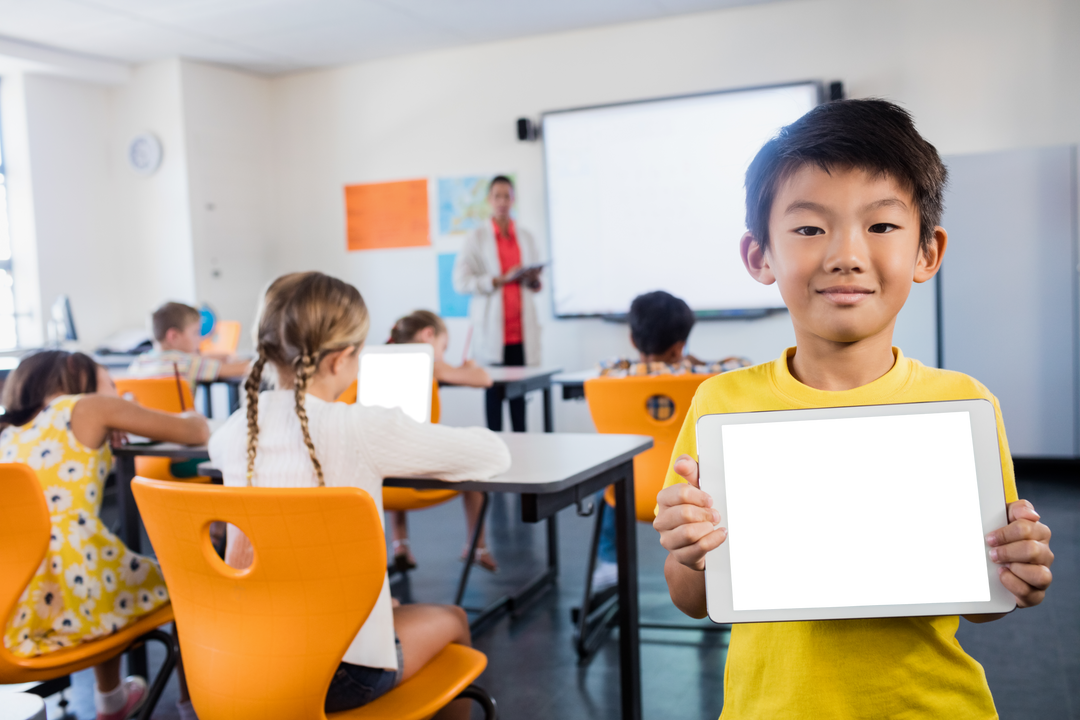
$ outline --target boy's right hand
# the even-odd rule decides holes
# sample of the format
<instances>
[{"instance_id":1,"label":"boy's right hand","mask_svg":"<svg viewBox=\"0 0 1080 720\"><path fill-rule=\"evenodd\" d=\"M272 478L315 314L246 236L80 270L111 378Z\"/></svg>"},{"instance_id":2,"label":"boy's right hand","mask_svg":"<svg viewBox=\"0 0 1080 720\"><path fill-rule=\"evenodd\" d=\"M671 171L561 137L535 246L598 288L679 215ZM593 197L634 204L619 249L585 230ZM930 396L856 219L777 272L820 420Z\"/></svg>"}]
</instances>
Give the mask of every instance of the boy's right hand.
<instances>
[{"instance_id":1,"label":"boy's right hand","mask_svg":"<svg viewBox=\"0 0 1080 720\"><path fill-rule=\"evenodd\" d=\"M721 519L718 511L713 508L713 498L699 488L699 474L698 463L691 457L685 454L676 459L673 470L687 481L663 489L657 496L658 513L653 523L654 528L660 533L662 546L681 564L699 572L705 569L705 555L723 543L727 537L727 529L717 526Z\"/></svg>"}]
</instances>

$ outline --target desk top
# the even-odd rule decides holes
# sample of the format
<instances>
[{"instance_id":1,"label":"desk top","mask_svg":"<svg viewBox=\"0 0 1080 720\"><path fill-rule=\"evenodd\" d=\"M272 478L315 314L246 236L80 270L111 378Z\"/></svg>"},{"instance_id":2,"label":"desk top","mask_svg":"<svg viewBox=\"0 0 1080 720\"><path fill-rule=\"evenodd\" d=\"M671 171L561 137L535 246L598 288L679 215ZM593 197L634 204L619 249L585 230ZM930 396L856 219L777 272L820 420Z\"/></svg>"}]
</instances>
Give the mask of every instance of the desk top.
<instances>
[{"instance_id":1,"label":"desk top","mask_svg":"<svg viewBox=\"0 0 1080 720\"><path fill-rule=\"evenodd\" d=\"M114 446L111 451L115 457L141 456L158 457L170 457L186 459L209 458L207 447L203 445L191 446L174 443L162 443L137 444L137 443Z\"/></svg>"},{"instance_id":2,"label":"desk top","mask_svg":"<svg viewBox=\"0 0 1080 720\"><path fill-rule=\"evenodd\" d=\"M569 372L560 372L552 377L552 382L556 384L574 386L581 386L587 380L599 377L599 370L595 368Z\"/></svg>"},{"instance_id":3,"label":"desk top","mask_svg":"<svg viewBox=\"0 0 1080 720\"><path fill-rule=\"evenodd\" d=\"M520 382L528 380L553 376L561 372L561 368L519 367L497 366L487 366L483 368L489 373L494 383L505 383Z\"/></svg>"},{"instance_id":4,"label":"desk top","mask_svg":"<svg viewBox=\"0 0 1080 720\"><path fill-rule=\"evenodd\" d=\"M477 490L487 492L527 493L542 494L559 492L621 464L653 446L653 439L647 436L606 434L534 433L500 433L511 453L512 463L510 470L489 480L453 482L430 477L385 478L385 486L428 489ZM200 474L216 476L221 473L203 464L199 470ZM141 452L131 454L148 455L144 445ZM165 451L153 454L172 455Z\"/></svg>"}]
</instances>

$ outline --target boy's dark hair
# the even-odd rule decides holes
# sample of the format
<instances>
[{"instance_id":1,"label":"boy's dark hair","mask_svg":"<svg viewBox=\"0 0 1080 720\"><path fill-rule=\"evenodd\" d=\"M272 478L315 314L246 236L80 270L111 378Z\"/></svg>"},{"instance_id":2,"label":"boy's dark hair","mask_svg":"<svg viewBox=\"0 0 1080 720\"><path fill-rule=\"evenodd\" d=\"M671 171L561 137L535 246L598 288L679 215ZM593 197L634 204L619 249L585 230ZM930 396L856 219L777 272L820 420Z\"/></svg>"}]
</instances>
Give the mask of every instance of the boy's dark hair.
<instances>
[{"instance_id":1,"label":"boy's dark hair","mask_svg":"<svg viewBox=\"0 0 1080 720\"><path fill-rule=\"evenodd\" d=\"M510 186L511 190L515 189L514 188L514 184L512 180L507 176L503 175L497 175L490 181L488 190L489 194L493 188L497 183L504 183Z\"/></svg>"},{"instance_id":2,"label":"boy's dark hair","mask_svg":"<svg viewBox=\"0 0 1080 720\"><path fill-rule=\"evenodd\" d=\"M947 180L947 171L935 148L919 134L909 113L895 104L881 99L858 99L832 102L818 106L793 123L783 128L759 150L746 173L746 225L764 251L769 246L768 221L778 187L790 175L804 166L815 165L827 172L837 169L858 168L877 175L887 176L911 193L920 217L920 248L927 247L940 220L943 209L943 193Z\"/></svg>"},{"instance_id":3,"label":"boy's dark hair","mask_svg":"<svg viewBox=\"0 0 1080 720\"><path fill-rule=\"evenodd\" d=\"M152 331L155 339L159 342L164 340L168 330L174 328L181 332L192 323L200 321L201 317L199 311L188 305L176 302L167 302L156 310L152 316Z\"/></svg>"},{"instance_id":4,"label":"boy's dark hair","mask_svg":"<svg viewBox=\"0 0 1080 720\"><path fill-rule=\"evenodd\" d=\"M58 393L66 395L93 393L97 391L97 365L93 359L82 353L75 353L59 350L44 350L25 355L4 383L2 404L6 412L0 416L0 425L22 426L28 423L44 408L46 398Z\"/></svg>"},{"instance_id":5,"label":"boy's dark hair","mask_svg":"<svg viewBox=\"0 0 1080 720\"><path fill-rule=\"evenodd\" d=\"M628 317L632 341L638 351L646 355L659 355L664 353L677 343L686 341L695 322L694 314L686 302L664 291L655 291L637 296L632 302Z\"/></svg>"}]
</instances>

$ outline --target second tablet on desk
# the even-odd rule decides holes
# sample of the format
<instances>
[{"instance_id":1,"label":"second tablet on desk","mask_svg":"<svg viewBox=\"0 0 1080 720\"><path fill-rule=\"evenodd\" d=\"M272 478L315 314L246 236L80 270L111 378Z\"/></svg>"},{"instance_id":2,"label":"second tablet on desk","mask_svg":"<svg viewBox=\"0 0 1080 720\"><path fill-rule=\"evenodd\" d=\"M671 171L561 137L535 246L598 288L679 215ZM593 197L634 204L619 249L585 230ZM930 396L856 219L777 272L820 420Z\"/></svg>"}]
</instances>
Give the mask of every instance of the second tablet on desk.
<instances>
[{"instance_id":1,"label":"second tablet on desk","mask_svg":"<svg viewBox=\"0 0 1080 720\"><path fill-rule=\"evenodd\" d=\"M410 417L422 423L430 421L433 385L434 353L432 346L425 343L410 344L391 344L365 348L360 352L357 399L360 405L392 408L400 407Z\"/></svg>"},{"instance_id":2,"label":"second tablet on desk","mask_svg":"<svg viewBox=\"0 0 1080 720\"><path fill-rule=\"evenodd\" d=\"M698 419L697 434L701 488L710 494L729 534L727 541L705 558L709 618L723 623L988 613L1008 612L1015 607L1013 596L1001 585L983 537L1007 523L995 413L989 400L961 401L711 415Z\"/></svg>"}]
</instances>

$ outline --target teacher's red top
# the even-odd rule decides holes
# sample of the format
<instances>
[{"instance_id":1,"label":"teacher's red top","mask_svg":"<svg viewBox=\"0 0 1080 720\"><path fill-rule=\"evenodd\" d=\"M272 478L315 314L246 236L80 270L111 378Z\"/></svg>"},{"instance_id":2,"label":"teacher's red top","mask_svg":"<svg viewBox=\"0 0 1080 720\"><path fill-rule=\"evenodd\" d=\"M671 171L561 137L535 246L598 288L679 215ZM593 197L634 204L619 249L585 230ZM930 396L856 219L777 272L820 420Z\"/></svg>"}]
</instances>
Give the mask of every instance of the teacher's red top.
<instances>
[{"instance_id":1,"label":"teacher's red top","mask_svg":"<svg viewBox=\"0 0 1080 720\"><path fill-rule=\"evenodd\" d=\"M521 312L522 302L520 281L506 284L502 288L504 311L504 345L514 345L523 343L522 317ZM513 220L508 220L506 233L503 233L498 224L492 219L496 239L501 271L504 275L512 268L521 263L521 254L517 239Z\"/></svg>"}]
</instances>

